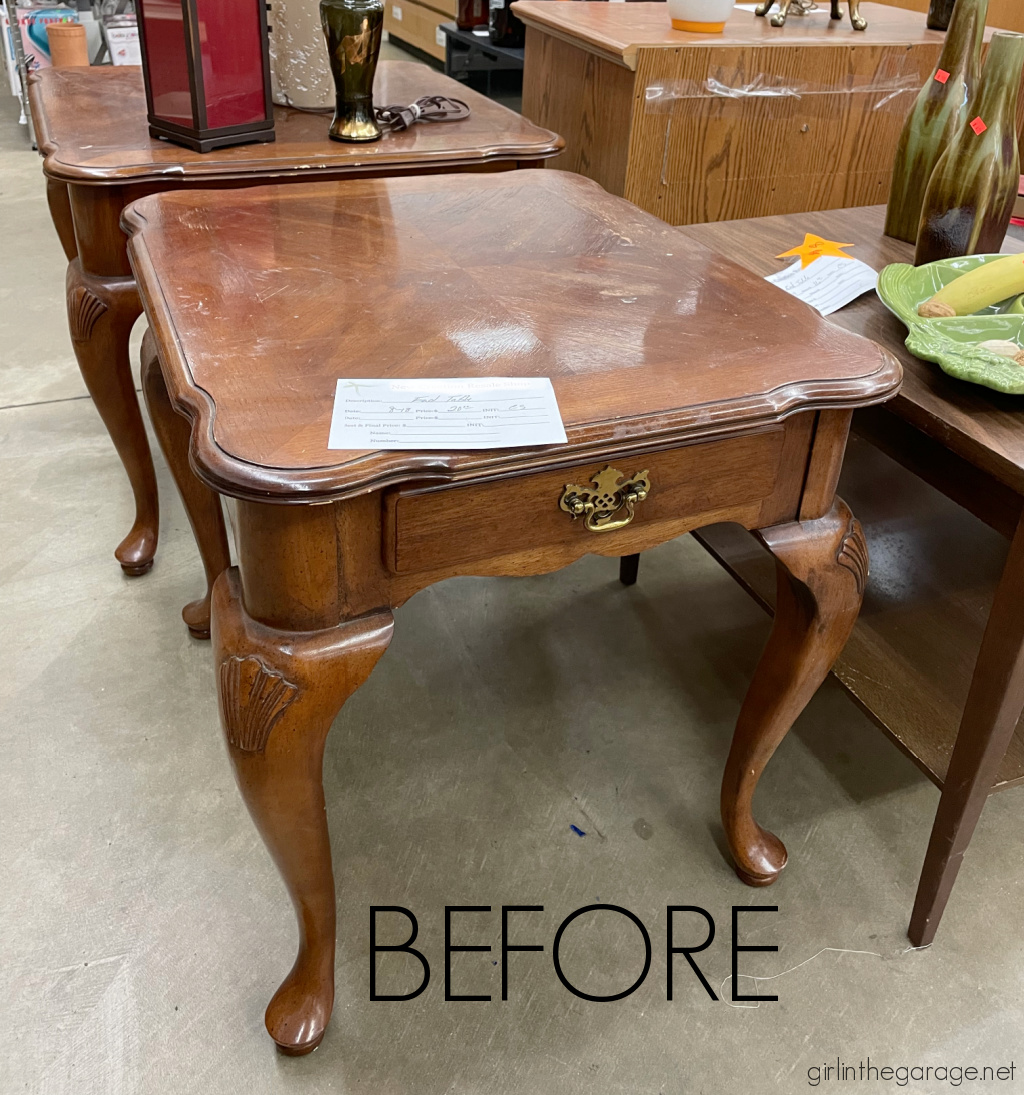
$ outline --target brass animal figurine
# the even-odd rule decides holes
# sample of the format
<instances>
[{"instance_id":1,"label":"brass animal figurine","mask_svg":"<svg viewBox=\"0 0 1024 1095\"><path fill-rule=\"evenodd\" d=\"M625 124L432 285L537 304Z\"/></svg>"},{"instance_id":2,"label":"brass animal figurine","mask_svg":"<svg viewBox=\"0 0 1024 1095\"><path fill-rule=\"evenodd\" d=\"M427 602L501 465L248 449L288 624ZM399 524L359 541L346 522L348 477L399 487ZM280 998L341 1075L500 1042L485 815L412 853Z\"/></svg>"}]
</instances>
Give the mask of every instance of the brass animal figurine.
<instances>
[{"instance_id":1,"label":"brass animal figurine","mask_svg":"<svg viewBox=\"0 0 1024 1095\"><path fill-rule=\"evenodd\" d=\"M772 25L778 27L784 26L791 9L795 3L798 14L806 14L814 5L807 0L778 0L780 10L770 17ZM864 31L867 26L867 21L860 13L860 0L849 0L850 17L853 28L858 31ZM766 16L777 0L763 0L756 9L756 16ZM841 20L842 16L839 0L831 0L831 20Z\"/></svg>"}]
</instances>

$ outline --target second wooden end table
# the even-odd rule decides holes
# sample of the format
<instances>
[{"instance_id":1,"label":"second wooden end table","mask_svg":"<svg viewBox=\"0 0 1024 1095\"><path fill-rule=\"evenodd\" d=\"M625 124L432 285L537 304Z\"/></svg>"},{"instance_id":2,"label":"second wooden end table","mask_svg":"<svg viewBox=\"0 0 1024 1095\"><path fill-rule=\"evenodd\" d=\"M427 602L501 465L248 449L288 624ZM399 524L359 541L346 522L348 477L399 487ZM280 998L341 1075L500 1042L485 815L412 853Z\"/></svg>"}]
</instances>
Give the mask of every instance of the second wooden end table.
<instances>
[{"instance_id":1,"label":"second wooden end table","mask_svg":"<svg viewBox=\"0 0 1024 1095\"><path fill-rule=\"evenodd\" d=\"M275 108L276 141L265 144L250 144L203 154L149 137L142 70L134 67L42 69L29 82L33 116L44 161L50 210L69 264L67 279L68 320L76 357L86 384L127 472L135 498L136 517L132 529L114 552L126 574L144 574L153 564L158 538L158 496L153 465L131 373L128 348L130 331L142 310L118 221L129 202L156 191L208 187L240 187L268 181L299 182L313 179L465 171L498 171L538 165L562 149L562 139L421 64L383 61L378 70L374 96L379 104L407 104L425 95L452 95L471 104L472 117L458 123L418 125L368 145L341 144L327 139L329 117L285 108ZM186 610L186 621L197 636L209 634L208 604L201 601Z\"/></svg>"}]
</instances>

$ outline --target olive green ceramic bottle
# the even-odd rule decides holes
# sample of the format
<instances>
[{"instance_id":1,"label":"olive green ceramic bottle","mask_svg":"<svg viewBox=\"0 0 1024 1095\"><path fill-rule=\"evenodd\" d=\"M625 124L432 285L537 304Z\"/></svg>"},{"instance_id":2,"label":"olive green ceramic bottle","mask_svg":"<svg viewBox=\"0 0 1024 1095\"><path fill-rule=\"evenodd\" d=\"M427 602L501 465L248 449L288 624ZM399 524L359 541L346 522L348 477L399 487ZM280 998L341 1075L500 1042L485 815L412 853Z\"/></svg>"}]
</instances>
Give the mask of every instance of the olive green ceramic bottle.
<instances>
[{"instance_id":1,"label":"olive green ceramic bottle","mask_svg":"<svg viewBox=\"0 0 1024 1095\"><path fill-rule=\"evenodd\" d=\"M945 44L936 69L928 79L907 119L899 142L887 211L885 234L912 243L916 243L924 194L936 163L966 117L971 100L976 98L981 65L981 50L989 0L956 0Z\"/></svg>"},{"instance_id":2,"label":"olive green ceramic bottle","mask_svg":"<svg viewBox=\"0 0 1024 1095\"><path fill-rule=\"evenodd\" d=\"M1024 62L1024 35L999 31L991 40L981 87L967 123L963 125L937 163L925 195L918 238L915 266L950 257L1000 251L1018 193L1020 165L1016 123L1016 110Z\"/></svg>"},{"instance_id":3,"label":"olive green ceramic bottle","mask_svg":"<svg viewBox=\"0 0 1024 1095\"><path fill-rule=\"evenodd\" d=\"M327 44L331 69L336 91L336 108L329 135L334 140L350 142L366 142L380 139L382 132L374 117L372 93L383 29L383 0L320 0L321 20Z\"/></svg>"}]
</instances>

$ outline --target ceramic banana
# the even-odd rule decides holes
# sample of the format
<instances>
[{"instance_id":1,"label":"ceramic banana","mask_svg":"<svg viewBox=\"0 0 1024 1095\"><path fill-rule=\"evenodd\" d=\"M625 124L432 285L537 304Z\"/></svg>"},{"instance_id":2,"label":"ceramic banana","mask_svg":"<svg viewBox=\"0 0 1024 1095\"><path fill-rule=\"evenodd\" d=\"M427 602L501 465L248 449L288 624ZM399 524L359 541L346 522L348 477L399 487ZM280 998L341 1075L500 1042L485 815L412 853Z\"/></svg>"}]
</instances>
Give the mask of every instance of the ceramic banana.
<instances>
[{"instance_id":1,"label":"ceramic banana","mask_svg":"<svg viewBox=\"0 0 1024 1095\"><path fill-rule=\"evenodd\" d=\"M922 318L942 318L971 315L1018 294L1024 293L1024 255L1018 254L992 260L960 276L940 290L931 298L919 306L918 313Z\"/></svg>"}]
</instances>

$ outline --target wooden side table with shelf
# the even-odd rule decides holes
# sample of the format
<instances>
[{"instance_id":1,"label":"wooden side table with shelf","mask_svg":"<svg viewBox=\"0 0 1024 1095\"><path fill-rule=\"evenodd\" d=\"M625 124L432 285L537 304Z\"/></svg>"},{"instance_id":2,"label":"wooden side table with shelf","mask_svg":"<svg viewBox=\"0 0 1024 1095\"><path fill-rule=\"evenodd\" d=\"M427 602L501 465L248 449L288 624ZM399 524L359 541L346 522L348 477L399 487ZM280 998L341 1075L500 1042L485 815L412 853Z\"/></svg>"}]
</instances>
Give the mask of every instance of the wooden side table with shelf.
<instances>
[{"instance_id":1,"label":"wooden side table with shelf","mask_svg":"<svg viewBox=\"0 0 1024 1095\"><path fill-rule=\"evenodd\" d=\"M856 412L853 433L903 466L903 477L886 483L876 477L877 462L863 455L848 461L844 481L860 512L880 514L865 524L872 549L872 571L863 612L833 672L860 706L942 791L909 928L910 941L918 947L932 942L988 795L1024 783L1024 407L1019 399L950 378L938 366L913 357L905 347L906 329L873 292L829 317L834 330L861 333L889 349L903 364L905 380L900 393L883 407ZM694 244L722 250L762 277L780 269L776 256L800 241L806 231L855 244L853 255L878 269L892 262L913 262L913 246L882 235L885 209L881 206L694 226L682 230ZM702 530L697 536L765 607L773 605L773 563L750 537L735 525ZM965 541L955 519L935 505L932 487L1005 538L1010 547L1004 563L990 561L991 546L976 559L952 547ZM1024 245L1007 239L1006 251L1024 251Z\"/></svg>"}]
</instances>

